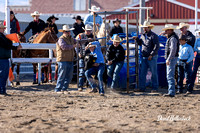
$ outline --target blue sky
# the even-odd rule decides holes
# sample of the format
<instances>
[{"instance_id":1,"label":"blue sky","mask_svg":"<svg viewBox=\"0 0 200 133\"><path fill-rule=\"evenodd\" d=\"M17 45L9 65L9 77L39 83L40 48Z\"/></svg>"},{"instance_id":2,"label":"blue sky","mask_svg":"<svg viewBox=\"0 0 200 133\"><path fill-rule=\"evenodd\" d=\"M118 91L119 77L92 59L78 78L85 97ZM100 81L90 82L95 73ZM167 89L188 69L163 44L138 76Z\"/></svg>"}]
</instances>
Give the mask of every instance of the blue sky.
<instances>
[{"instance_id":1,"label":"blue sky","mask_svg":"<svg viewBox=\"0 0 200 133\"><path fill-rule=\"evenodd\" d=\"M8 0L9 1L9 5L28 5L29 1L30 0ZM0 12L4 12L5 10L5 2L6 0L0 0Z\"/></svg>"}]
</instances>

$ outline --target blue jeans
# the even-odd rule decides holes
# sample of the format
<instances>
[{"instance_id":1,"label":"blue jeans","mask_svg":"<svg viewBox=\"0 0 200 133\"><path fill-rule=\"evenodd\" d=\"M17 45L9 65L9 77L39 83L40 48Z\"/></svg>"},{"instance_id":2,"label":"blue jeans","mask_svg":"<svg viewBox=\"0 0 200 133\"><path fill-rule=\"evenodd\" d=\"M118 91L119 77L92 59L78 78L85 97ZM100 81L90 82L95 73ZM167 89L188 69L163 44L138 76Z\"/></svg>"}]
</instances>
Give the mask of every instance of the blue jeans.
<instances>
[{"instance_id":1,"label":"blue jeans","mask_svg":"<svg viewBox=\"0 0 200 133\"><path fill-rule=\"evenodd\" d=\"M99 93L104 93L103 82L103 75L105 68L105 64L101 63L98 67L93 67L87 70L86 69L85 75L89 83L89 85L93 88L91 89L95 89L97 87L91 76L91 75L95 75L97 72L97 75L99 83Z\"/></svg>"},{"instance_id":2,"label":"blue jeans","mask_svg":"<svg viewBox=\"0 0 200 133\"><path fill-rule=\"evenodd\" d=\"M9 72L9 60L7 59L0 59L0 94L5 94L6 92L6 82L8 78Z\"/></svg>"},{"instance_id":3,"label":"blue jeans","mask_svg":"<svg viewBox=\"0 0 200 133\"><path fill-rule=\"evenodd\" d=\"M83 76L85 76L84 73L84 65L85 67L84 61L85 60L81 59L79 61L79 68L80 66L79 71L79 83L78 87L82 88L84 84L85 77Z\"/></svg>"},{"instance_id":4,"label":"blue jeans","mask_svg":"<svg viewBox=\"0 0 200 133\"><path fill-rule=\"evenodd\" d=\"M148 57L142 57L140 69L139 80L139 86L140 90L145 91L146 87L146 77L148 68L149 68L152 74L152 89L154 90L158 90L159 85L158 82L157 66L157 63L158 55L154 55L156 56L153 56L151 60L148 60Z\"/></svg>"},{"instance_id":5,"label":"blue jeans","mask_svg":"<svg viewBox=\"0 0 200 133\"><path fill-rule=\"evenodd\" d=\"M177 63L177 57L171 60L169 65L165 66L167 67L166 72L167 70L167 74L168 88L168 94L173 95L175 95L175 76L174 78L175 74L175 67Z\"/></svg>"},{"instance_id":6,"label":"blue jeans","mask_svg":"<svg viewBox=\"0 0 200 133\"><path fill-rule=\"evenodd\" d=\"M189 90L189 86L191 82L191 77L192 69L193 61L189 62L191 63L186 64L186 62L178 61L178 76L177 87L181 93L183 90L183 85L184 73L186 77L186 82L187 90Z\"/></svg>"},{"instance_id":7,"label":"blue jeans","mask_svg":"<svg viewBox=\"0 0 200 133\"><path fill-rule=\"evenodd\" d=\"M55 92L62 91L60 90L64 91L67 90L70 83L72 79L73 75L73 62L69 62L65 61L67 62L58 62L58 75L57 84L55 90Z\"/></svg>"},{"instance_id":8,"label":"blue jeans","mask_svg":"<svg viewBox=\"0 0 200 133\"><path fill-rule=\"evenodd\" d=\"M108 66L107 71L107 75L112 78L112 81L111 88L114 89L119 87L118 84L120 78L119 74L122 67L123 67L124 61L119 61L121 62L114 62L110 65Z\"/></svg>"},{"instance_id":9,"label":"blue jeans","mask_svg":"<svg viewBox=\"0 0 200 133\"><path fill-rule=\"evenodd\" d=\"M193 70L191 76L191 81L189 86L188 91L192 92L193 90L194 84L195 82L198 69L198 68L200 65L200 55L196 55L195 59L194 64Z\"/></svg>"}]
</instances>

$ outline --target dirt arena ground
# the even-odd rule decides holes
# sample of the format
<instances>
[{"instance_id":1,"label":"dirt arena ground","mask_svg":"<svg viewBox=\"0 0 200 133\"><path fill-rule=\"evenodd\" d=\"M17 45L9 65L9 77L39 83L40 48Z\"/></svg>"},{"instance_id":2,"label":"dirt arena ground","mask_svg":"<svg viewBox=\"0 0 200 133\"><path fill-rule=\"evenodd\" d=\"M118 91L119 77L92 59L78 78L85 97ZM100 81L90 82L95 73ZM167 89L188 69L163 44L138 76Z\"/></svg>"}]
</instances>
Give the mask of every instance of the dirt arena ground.
<instances>
[{"instance_id":1,"label":"dirt arena ground","mask_svg":"<svg viewBox=\"0 0 200 133\"><path fill-rule=\"evenodd\" d=\"M132 93L128 94L124 93L115 93L107 91L106 95L103 97L96 94L89 94L87 89L82 92L78 92L75 84L70 84L70 94L58 94L53 91L55 85L50 84L34 85L28 80L22 77L23 81L19 87L9 87L7 92L12 96L0 97L0 133L11 133L9 132L17 133L30 133L34 132L39 133L60 133L64 132L77 133L136 133L145 132L150 133L175 132L179 133L192 132L196 133L200 131L200 90L197 85L195 89L195 93L188 96L178 95L174 98L170 98L162 97L163 92L164 93L168 91L165 89L160 89L160 92L156 94L148 93Z\"/></svg>"}]
</instances>

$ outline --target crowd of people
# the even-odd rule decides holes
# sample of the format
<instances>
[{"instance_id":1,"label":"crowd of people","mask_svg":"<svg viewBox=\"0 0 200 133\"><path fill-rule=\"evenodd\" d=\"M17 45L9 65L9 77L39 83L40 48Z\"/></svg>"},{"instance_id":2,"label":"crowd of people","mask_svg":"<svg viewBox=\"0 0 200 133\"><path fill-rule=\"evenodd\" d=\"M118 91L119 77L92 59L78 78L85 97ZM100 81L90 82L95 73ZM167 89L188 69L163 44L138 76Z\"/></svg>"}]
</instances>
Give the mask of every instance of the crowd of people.
<instances>
[{"instance_id":1,"label":"crowd of people","mask_svg":"<svg viewBox=\"0 0 200 133\"><path fill-rule=\"evenodd\" d=\"M119 74L123 66L125 58L125 51L121 44L122 40L119 36L114 34L123 33L122 27L120 25L122 20L116 19L113 22L114 26L109 34L114 38L110 40L114 43L108 47L105 57L105 59L102 53L101 44L94 39L93 26L97 26L100 27L104 20L96 12L100 12L100 8L93 6L88 10L92 12L86 16L84 20L79 16L74 17L75 21L72 28L67 25L63 25L62 29L58 29L55 23L58 18L53 15L48 18L46 23L40 19L40 13L37 11L31 14L33 21L29 23L29 24L23 32L20 32L20 28L18 20L16 19L13 11L10 12L10 21L11 33L16 33L24 35L32 29L32 35L37 35L46 28L52 28L55 33L62 32L62 34L59 38L56 44L56 48L58 69L58 75L55 92L60 93L68 93L68 88L73 76L73 64L75 52L80 53L76 56L79 56L79 81L78 90L83 91L85 81L87 80L91 88L90 93L94 93L99 92L100 96L104 96L103 75L105 70L107 69L107 75L112 79L111 90L115 91L115 89L119 88L119 81L120 77ZM187 95L192 93L197 72L200 62L200 42L199 37L195 42L195 36L188 30L189 24L181 22L177 28L172 24L166 24L163 30L163 35L167 37L167 40L165 48L166 71L168 86L168 93L163 96L168 97L173 97L177 94L183 93L183 80L186 76L186 81ZM139 73L139 87L133 91L140 92L146 92L146 79L147 71L150 70L152 74L152 92L158 92L159 85L158 81L157 66L158 52L160 45L158 35L151 30L155 27L149 21L145 21L140 27L142 27L144 32L142 33L140 38L134 37L136 44L142 46L141 53L142 55ZM10 58L11 50L22 49L21 44L17 47L13 46L11 41L7 39L4 33L6 22L0 24L0 95L7 95L6 90L6 81L8 77L9 59ZM178 70L177 89L177 92L175 88L175 73L176 65ZM98 86L92 77L92 75L97 75L98 81ZM179 36L173 31L176 29L180 29L181 33ZM194 52L197 52L194 63L193 65ZM95 25L93 25L93 16L95 16ZM85 41L78 43L79 39L84 39ZM34 75L34 80L36 80L36 75ZM70 35L73 31L74 36Z\"/></svg>"}]
</instances>

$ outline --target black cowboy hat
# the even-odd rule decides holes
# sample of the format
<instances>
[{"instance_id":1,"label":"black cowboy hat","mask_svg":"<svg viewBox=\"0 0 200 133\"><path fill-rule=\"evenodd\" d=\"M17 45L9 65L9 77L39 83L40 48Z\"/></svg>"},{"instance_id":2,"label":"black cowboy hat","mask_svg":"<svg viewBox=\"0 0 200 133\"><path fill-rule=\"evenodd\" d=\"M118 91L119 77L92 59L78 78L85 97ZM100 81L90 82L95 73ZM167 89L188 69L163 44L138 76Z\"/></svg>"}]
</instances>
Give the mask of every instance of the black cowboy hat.
<instances>
[{"instance_id":1,"label":"black cowboy hat","mask_svg":"<svg viewBox=\"0 0 200 133\"><path fill-rule=\"evenodd\" d=\"M58 18L53 15L51 16L46 20L49 22L50 22L52 21L50 20L55 18L57 20L59 20L59 18Z\"/></svg>"},{"instance_id":2,"label":"black cowboy hat","mask_svg":"<svg viewBox=\"0 0 200 133\"><path fill-rule=\"evenodd\" d=\"M78 16L72 18L74 19L83 21L84 20L80 18L82 17L78 15Z\"/></svg>"},{"instance_id":3,"label":"black cowboy hat","mask_svg":"<svg viewBox=\"0 0 200 133\"><path fill-rule=\"evenodd\" d=\"M113 24L117 22L119 22L121 25L121 19L120 21L117 17L114 21L113 19Z\"/></svg>"}]
</instances>

